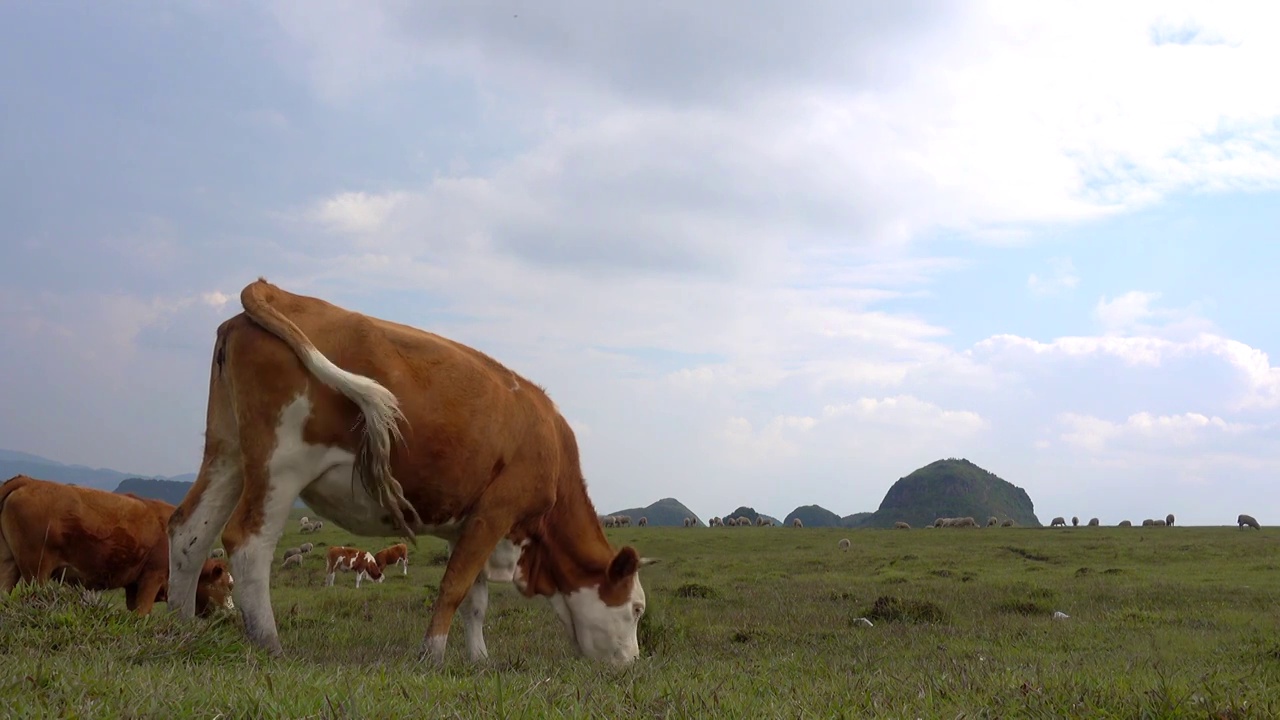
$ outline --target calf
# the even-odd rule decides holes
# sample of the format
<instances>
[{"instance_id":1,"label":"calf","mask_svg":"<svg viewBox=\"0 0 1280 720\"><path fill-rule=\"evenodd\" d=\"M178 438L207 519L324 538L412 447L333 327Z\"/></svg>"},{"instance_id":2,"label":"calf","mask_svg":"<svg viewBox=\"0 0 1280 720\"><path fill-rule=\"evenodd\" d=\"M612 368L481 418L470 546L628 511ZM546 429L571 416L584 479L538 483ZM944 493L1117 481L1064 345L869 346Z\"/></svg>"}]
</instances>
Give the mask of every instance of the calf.
<instances>
[{"instance_id":1,"label":"calf","mask_svg":"<svg viewBox=\"0 0 1280 720\"><path fill-rule=\"evenodd\" d=\"M326 586L333 586L337 570L350 571L356 573L356 588L360 587L362 578L378 582L383 582L383 574L374 556L369 552L352 547L338 546L333 546L328 549L326 571L327 575Z\"/></svg>"},{"instance_id":2,"label":"calf","mask_svg":"<svg viewBox=\"0 0 1280 720\"><path fill-rule=\"evenodd\" d=\"M175 507L163 501L52 482L19 475L0 485L0 592L10 592L20 580L42 584L55 577L96 590L125 589L127 608L143 616L150 613L156 601L168 601L169 547L166 526ZM233 581L225 560L209 558L203 560L196 589L196 613L206 616L219 607L232 608Z\"/></svg>"},{"instance_id":3,"label":"calf","mask_svg":"<svg viewBox=\"0 0 1280 720\"><path fill-rule=\"evenodd\" d=\"M384 570L389 566L398 563L402 566L402 575L407 575L407 563L408 547L406 543L398 543L377 552L374 556L376 562L379 570Z\"/></svg>"}]
</instances>

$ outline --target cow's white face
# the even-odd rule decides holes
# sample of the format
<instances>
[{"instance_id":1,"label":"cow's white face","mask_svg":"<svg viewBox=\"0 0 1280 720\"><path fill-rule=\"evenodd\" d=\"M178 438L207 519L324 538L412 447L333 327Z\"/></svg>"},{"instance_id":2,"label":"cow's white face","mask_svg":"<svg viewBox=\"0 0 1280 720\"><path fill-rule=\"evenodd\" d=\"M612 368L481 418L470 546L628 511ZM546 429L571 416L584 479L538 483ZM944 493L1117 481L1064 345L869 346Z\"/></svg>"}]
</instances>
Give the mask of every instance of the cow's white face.
<instances>
[{"instance_id":1,"label":"cow's white face","mask_svg":"<svg viewBox=\"0 0 1280 720\"><path fill-rule=\"evenodd\" d=\"M640 657L637 634L638 624L645 610L646 598L639 577L636 573L632 578L630 599L617 606L609 606L602 597L599 586L585 587L567 594L555 593L548 599L580 652L590 659L620 665L628 664Z\"/></svg>"}]
</instances>

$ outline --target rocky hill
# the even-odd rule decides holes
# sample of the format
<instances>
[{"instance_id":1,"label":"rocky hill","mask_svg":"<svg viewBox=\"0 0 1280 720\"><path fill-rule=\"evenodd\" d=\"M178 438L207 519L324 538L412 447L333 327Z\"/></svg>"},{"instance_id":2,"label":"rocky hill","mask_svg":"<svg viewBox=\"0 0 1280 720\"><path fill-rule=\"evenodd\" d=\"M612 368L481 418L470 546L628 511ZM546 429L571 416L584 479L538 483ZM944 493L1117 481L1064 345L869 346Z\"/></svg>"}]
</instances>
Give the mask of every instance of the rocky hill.
<instances>
[{"instance_id":1,"label":"rocky hill","mask_svg":"<svg viewBox=\"0 0 1280 720\"><path fill-rule=\"evenodd\" d=\"M773 517L766 514L758 513L754 508L746 506L740 506L731 513L719 517L728 518L746 517L750 519L753 526L759 517L763 517L777 525L782 525L781 521Z\"/></svg>"},{"instance_id":2,"label":"rocky hill","mask_svg":"<svg viewBox=\"0 0 1280 720\"><path fill-rule=\"evenodd\" d=\"M786 516L783 521L783 525L790 526L793 520L799 517L804 527L840 527L842 518L833 512L818 505L807 505L798 507Z\"/></svg>"},{"instance_id":3,"label":"rocky hill","mask_svg":"<svg viewBox=\"0 0 1280 720\"><path fill-rule=\"evenodd\" d=\"M914 527L924 527L939 517L958 517L971 516L984 525L988 517L994 516L1002 520L1011 518L1022 526L1038 527L1042 525L1035 514L1032 501L1024 490L965 459L948 458L931 463L896 481L886 494L878 510L862 520L858 527L890 528L896 520L906 521Z\"/></svg>"},{"instance_id":4,"label":"rocky hill","mask_svg":"<svg viewBox=\"0 0 1280 720\"><path fill-rule=\"evenodd\" d=\"M633 525L642 517L647 517L649 526L672 526L681 527L685 517L693 517L701 527L707 524L680 502L674 498L664 498L646 507L624 509L609 514L612 515L630 515Z\"/></svg>"},{"instance_id":5,"label":"rocky hill","mask_svg":"<svg viewBox=\"0 0 1280 720\"><path fill-rule=\"evenodd\" d=\"M872 512L860 512L845 516L840 519L840 526L849 528L860 527L864 521L872 515Z\"/></svg>"}]
</instances>

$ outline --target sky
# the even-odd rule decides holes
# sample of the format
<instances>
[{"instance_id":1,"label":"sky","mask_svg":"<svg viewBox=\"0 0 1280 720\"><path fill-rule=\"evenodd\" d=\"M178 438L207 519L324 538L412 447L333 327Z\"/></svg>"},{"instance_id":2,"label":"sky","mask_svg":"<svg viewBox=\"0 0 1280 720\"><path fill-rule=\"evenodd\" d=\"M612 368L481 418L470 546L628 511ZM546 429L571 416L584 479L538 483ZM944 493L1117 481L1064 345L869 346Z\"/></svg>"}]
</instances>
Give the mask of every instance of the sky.
<instances>
[{"instance_id":1,"label":"sky","mask_svg":"<svg viewBox=\"0 0 1280 720\"><path fill-rule=\"evenodd\" d=\"M165 3L0 3L0 446L85 465L167 476L198 470L214 332L254 278L469 343L546 388L577 432L590 494L602 513L676 496L704 519L746 504L775 517L815 502L841 515L876 509L892 482L939 458L964 457L1028 491L1040 520L1076 515L1109 524L1175 513L1182 524L1231 524L1242 511L1280 522L1280 378L1275 269L1280 266L1280 4L1214 2L757 2L750 0L613 4L571 0L456 3L177 0Z\"/></svg>"}]
</instances>

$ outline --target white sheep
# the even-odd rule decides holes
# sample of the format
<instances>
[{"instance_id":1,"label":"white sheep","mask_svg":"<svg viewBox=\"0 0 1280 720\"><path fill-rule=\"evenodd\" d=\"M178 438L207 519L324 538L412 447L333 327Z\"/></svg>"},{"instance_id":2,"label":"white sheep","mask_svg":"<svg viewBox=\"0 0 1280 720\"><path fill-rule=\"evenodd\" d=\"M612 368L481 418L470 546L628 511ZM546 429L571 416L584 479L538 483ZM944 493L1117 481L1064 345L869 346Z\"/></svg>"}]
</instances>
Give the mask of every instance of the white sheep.
<instances>
[{"instance_id":1,"label":"white sheep","mask_svg":"<svg viewBox=\"0 0 1280 720\"><path fill-rule=\"evenodd\" d=\"M851 541L847 538L842 538L838 543L839 550L846 551L851 547Z\"/></svg>"}]
</instances>

